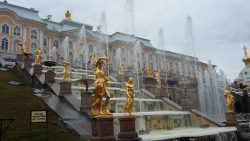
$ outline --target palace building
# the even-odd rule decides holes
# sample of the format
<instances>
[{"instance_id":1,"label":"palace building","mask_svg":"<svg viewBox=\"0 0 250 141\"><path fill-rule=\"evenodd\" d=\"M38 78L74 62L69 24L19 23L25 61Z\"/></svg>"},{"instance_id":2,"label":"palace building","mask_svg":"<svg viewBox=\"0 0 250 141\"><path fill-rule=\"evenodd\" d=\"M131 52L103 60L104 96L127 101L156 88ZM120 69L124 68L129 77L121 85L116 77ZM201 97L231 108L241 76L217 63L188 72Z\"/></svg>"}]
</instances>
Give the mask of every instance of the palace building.
<instances>
[{"instance_id":1,"label":"palace building","mask_svg":"<svg viewBox=\"0 0 250 141\"><path fill-rule=\"evenodd\" d=\"M24 51L34 54L38 47L41 48L43 55L43 60L51 59L55 61L60 65L64 59L71 61L71 66L86 69L91 69L95 58L105 55L109 57L109 75L119 80L119 71L121 65L124 73L124 79L137 74L140 80L140 89L146 89L156 95L163 97L167 96L176 103L189 110L194 109L199 109L198 76L206 83L205 74L209 74L207 70L209 66L208 64L200 62L198 58L163 50L158 49L151 44L149 39L138 37L120 32L116 32L110 35L104 34L97 30L91 25L74 21L72 14L68 11L65 12L65 18L58 22L53 21L50 14L47 18L41 18L38 11L33 8L27 8L8 3L6 0L0 3L0 38L1 42L0 47L0 58L15 58L17 53L19 40L22 40L24 44ZM156 87L155 82L156 79L154 75L155 72L160 73L160 77L162 81L162 90L159 92ZM218 82L222 82L224 78L221 76L216 78L218 78ZM222 86L218 89L223 92L225 86ZM148 76L145 74L150 74L150 70L152 74ZM211 69L215 69L214 64Z\"/></svg>"}]
</instances>

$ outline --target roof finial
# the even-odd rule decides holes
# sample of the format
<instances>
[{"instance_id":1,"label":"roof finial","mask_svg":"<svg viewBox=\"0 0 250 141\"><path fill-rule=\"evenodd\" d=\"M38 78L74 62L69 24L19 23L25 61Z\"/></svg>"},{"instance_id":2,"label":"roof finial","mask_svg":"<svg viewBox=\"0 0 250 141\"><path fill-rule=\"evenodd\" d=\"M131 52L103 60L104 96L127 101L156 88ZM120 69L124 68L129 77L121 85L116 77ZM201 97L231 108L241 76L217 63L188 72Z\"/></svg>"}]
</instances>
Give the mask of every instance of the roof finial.
<instances>
[{"instance_id":1,"label":"roof finial","mask_svg":"<svg viewBox=\"0 0 250 141\"><path fill-rule=\"evenodd\" d=\"M243 47L245 55L245 56L249 56L247 54L247 50L246 46Z\"/></svg>"},{"instance_id":2,"label":"roof finial","mask_svg":"<svg viewBox=\"0 0 250 141\"><path fill-rule=\"evenodd\" d=\"M66 20L71 20L71 14L68 9L67 12L66 11L65 16Z\"/></svg>"}]
</instances>

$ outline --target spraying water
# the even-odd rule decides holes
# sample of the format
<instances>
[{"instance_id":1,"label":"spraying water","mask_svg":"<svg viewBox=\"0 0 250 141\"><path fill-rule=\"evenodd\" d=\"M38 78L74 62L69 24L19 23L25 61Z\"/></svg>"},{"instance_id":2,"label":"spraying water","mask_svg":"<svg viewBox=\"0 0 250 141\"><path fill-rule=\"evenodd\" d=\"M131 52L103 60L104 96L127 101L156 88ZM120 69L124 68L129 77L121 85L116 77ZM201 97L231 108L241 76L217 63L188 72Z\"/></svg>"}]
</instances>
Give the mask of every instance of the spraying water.
<instances>
[{"instance_id":1,"label":"spraying water","mask_svg":"<svg viewBox=\"0 0 250 141\"><path fill-rule=\"evenodd\" d=\"M109 57L109 43L108 45L109 40L107 34L107 27L106 12L104 11L102 11L101 16L100 24L101 28L103 31L105 36L103 37L105 37L104 41L105 39L104 43L105 41L106 49L105 56ZM109 60L107 63L107 74L109 77Z\"/></svg>"},{"instance_id":2,"label":"spraying water","mask_svg":"<svg viewBox=\"0 0 250 141\"><path fill-rule=\"evenodd\" d=\"M64 56L64 60L69 60L69 49L68 45L69 41L69 37L68 36L64 38L66 39L63 40L63 48Z\"/></svg>"},{"instance_id":3,"label":"spraying water","mask_svg":"<svg viewBox=\"0 0 250 141\"><path fill-rule=\"evenodd\" d=\"M212 118L221 122L225 121L225 110L226 112L224 101L224 95L223 95L225 87L226 87L226 79L224 74L221 70L219 75L216 71L211 62L210 60L208 63L208 68L204 73L203 82L199 82L199 95L201 103L201 107L202 111L203 113ZM204 108L202 108L202 107L206 107Z\"/></svg>"},{"instance_id":4,"label":"spraying water","mask_svg":"<svg viewBox=\"0 0 250 141\"><path fill-rule=\"evenodd\" d=\"M88 50L87 46L86 33L86 31L85 26L83 25L80 30L79 35L80 41L83 42L84 46L83 44L84 48L83 46L81 49L82 55L83 53L83 48L85 49L85 66L86 74L88 74L87 70L88 66L87 67L88 61L88 52L87 48Z\"/></svg>"},{"instance_id":5,"label":"spraying water","mask_svg":"<svg viewBox=\"0 0 250 141\"><path fill-rule=\"evenodd\" d=\"M167 65L165 52L166 50L164 42L164 32L163 28L160 28L159 31L159 47L162 51L163 57L163 61L161 61L161 66L163 71L167 71L166 65L166 63ZM169 98L168 88L168 84L167 82L166 84L166 89L167 97ZM166 76L166 83L167 81L168 79L167 78L167 74Z\"/></svg>"}]
</instances>

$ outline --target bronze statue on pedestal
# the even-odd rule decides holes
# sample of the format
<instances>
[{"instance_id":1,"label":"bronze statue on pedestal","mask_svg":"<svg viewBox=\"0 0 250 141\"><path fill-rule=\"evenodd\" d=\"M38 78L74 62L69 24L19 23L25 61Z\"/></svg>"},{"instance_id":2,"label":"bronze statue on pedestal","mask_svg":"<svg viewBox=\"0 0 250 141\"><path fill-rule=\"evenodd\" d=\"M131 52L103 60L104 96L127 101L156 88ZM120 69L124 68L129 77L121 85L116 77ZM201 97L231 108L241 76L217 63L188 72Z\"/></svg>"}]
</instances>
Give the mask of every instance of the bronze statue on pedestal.
<instances>
[{"instance_id":1,"label":"bronze statue on pedestal","mask_svg":"<svg viewBox=\"0 0 250 141\"><path fill-rule=\"evenodd\" d=\"M91 112L92 116L103 115L109 115L111 114L109 110L107 108L110 98L110 95L107 87L108 79L108 78L104 73L102 69L103 64L109 59L105 57L100 57L96 63L94 67L94 74L96 78L95 83L96 85L94 91L93 89L92 100L92 107ZM104 96L106 99L106 100L102 107L101 104L101 103Z\"/></svg>"}]
</instances>

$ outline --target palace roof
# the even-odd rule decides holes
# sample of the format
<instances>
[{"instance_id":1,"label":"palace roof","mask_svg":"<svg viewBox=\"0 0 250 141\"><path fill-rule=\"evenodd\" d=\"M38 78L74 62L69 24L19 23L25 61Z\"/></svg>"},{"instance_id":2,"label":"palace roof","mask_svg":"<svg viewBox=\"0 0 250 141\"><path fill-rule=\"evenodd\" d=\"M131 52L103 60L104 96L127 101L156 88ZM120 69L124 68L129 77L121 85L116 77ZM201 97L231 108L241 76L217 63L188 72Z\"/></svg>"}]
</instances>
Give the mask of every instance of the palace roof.
<instances>
[{"instance_id":1,"label":"palace roof","mask_svg":"<svg viewBox=\"0 0 250 141\"><path fill-rule=\"evenodd\" d=\"M6 9L11 11L13 12L19 17L23 19L25 19L38 22L43 23L44 23L40 16L38 14L39 11L38 11L33 8L26 8L19 6L11 4L10 4L6 1L2 2L0 2L0 9L2 10Z\"/></svg>"}]
</instances>

